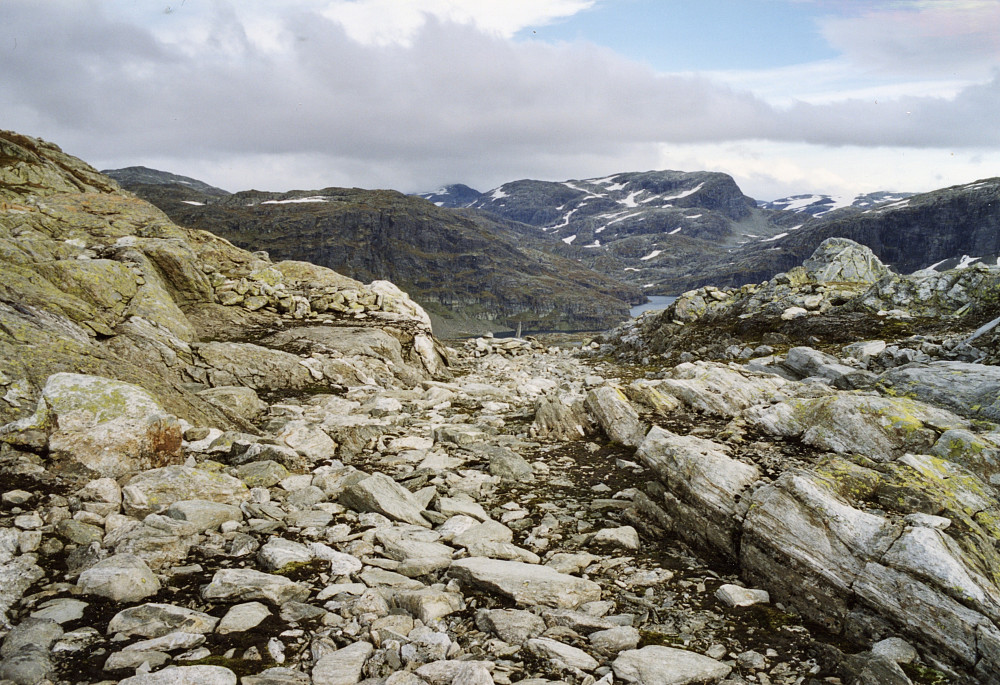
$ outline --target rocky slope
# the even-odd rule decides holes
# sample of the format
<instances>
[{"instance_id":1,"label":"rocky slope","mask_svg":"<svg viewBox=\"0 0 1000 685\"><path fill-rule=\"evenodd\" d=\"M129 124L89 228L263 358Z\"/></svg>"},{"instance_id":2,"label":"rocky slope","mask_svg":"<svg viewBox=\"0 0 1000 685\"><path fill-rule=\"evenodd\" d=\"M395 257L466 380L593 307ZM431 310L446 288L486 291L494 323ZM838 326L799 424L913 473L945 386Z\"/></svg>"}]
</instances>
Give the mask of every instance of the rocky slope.
<instances>
[{"instance_id":1,"label":"rocky slope","mask_svg":"<svg viewBox=\"0 0 1000 685\"><path fill-rule=\"evenodd\" d=\"M830 241L804 265L756 289L686 293L672 309L618 329L577 354L529 340L480 338L455 351L434 341L422 310L389 283L362 284L312 264L264 261L210 234L183 229L51 144L3 132L0 219L4 245L0 318L5 424L0 429L0 612L0 678L20 685L113 682L135 685L325 685L775 683L1000 683L1000 532L999 399L996 355L997 273L980 267L914 279L894 276L868 251L846 241ZM768 332L776 322L799 322L825 351L795 344L792 328ZM853 335L846 349L830 342Z\"/></svg>"},{"instance_id":2,"label":"rocky slope","mask_svg":"<svg viewBox=\"0 0 1000 685\"><path fill-rule=\"evenodd\" d=\"M220 197L199 193L188 185L129 183L127 187L163 210L178 224L211 231L247 249L265 250L276 258L310 261L362 280L387 279L405 289L432 315L437 333L446 337L490 331L539 330L601 330L626 318L629 304L642 300L636 288L604 277L574 261L551 253L553 241L515 232L482 216L469 217L396 192L333 188L277 194L251 191Z\"/></svg>"}]
</instances>

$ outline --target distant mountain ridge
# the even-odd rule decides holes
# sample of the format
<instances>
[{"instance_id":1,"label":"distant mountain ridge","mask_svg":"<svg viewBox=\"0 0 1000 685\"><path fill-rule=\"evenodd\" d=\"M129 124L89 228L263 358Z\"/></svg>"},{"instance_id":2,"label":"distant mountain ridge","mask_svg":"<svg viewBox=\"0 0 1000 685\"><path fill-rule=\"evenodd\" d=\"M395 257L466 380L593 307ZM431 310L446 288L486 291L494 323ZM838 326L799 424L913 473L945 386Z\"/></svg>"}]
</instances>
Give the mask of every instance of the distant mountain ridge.
<instances>
[{"instance_id":1,"label":"distant mountain ridge","mask_svg":"<svg viewBox=\"0 0 1000 685\"><path fill-rule=\"evenodd\" d=\"M157 185L165 185L178 184L207 195L222 197L230 194L228 191L215 187L196 179L150 168L142 166L133 166L119 169L102 170L101 173L113 179L123 186L142 184Z\"/></svg>"},{"instance_id":2,"label":"distant mountain ridge","mask_svg":"<svg viewBox=\"0 0 1000 685\"><path fill-rule=\"evenodd\" d=\"M493 331L514 331L520 324L524 331L551 330L602 330L628 317L629 306L644 299L635 288L590 270L576 261L550 252L556 241L481 214L440 208L424 200L393 191L334 188L280 193L245 191L223 196L197 192L190 184L123 182L123 186L160 208L178 224L210 231L248 250L266 250L273 258L308 261L330 267L365 282L383 278L396 283L429 311L439 337L455 337Z\"/></svg>"},{"instance_id":3,"label":"distant mountain ridge","mask_svg":"<svg viewBox=\"0 0 1000 685\"><path fill-rule=\"evenodd\" d=\"M1000 178L989 178L970 183L912 195L902 200L888 202L865 210L846 212L832 212L828 217L810 218L799 227L766 243L748 244L729 251L723 259L703 262L693 267L674 287L684 289L706 285L734 285L765 280L800 263L827 237L844 237L867 246L885 263L901 274L929 268L940 270L979 263L997 267L1000 256Z\"/></svg>"},{"instance_id":4,"label":"distant mountain ridge","mask_svg":"<svg viewBox=\"0 0 1000 685\"><path fill-rule=\"evenodd\" d=\"M771 201L759 201L757 205L763 209L786 211L807 214L814 217L820 217L835 211L847 208L861 210L868 209L891 202L900 202L916 193L902 192L879 191L874 193L860 194L854 196L815 194L796 195Z\"/></svg>"}]
</instances>

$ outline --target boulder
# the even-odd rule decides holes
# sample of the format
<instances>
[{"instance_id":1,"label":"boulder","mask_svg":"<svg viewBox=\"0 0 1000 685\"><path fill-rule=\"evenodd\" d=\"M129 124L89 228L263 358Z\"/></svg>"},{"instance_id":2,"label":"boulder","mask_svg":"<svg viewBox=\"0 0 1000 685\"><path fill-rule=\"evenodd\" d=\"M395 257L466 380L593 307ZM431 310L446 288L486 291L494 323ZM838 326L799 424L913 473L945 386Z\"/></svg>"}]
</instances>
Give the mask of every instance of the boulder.
<instances>
[{"instance_id":1,"label":"boulder","mask_svg":"<svg viewBox=\"0 0 1000 685\"><path fill-rule=\"evenodd\" d=\"M734 559L738 553L742 516L746 506L740 502L742 494L761 476L756 465L743 463L732 458L724 446L706 439L693 436L681 436L654 426L635 454L667 487L662 505L677 534L701 546L719 551Z\"/></svg>"},{"instance_id":2,"label":"boulder","mask_svg":"<svg viewBox=\"0 0 1000 685\"><path fill-rule=\"evenodd\" d=\"M207 665L171 667L152 673L143 673L120 680L118 685L237 685L237 676L230 670L224 667Z\"/></svg>"},{"instance_id":3,"label":"boulder","mask_svg":"<svg viewBox=\"0 0 1000 685\"><path fill-rule=\"evenodd\" d=\"M288 601L304 601L309 595L309 589L282 576L269 574L249 569L221 569L214 574L212 581L201 588L201 597L206 600L242 601L262 599L278 606Z\"/></svg>"},{"instance_id":4,"label":"boulder","mask_svg":"<svg viewBox=\"0 0 1000 685\"><path fill-rule=\"evenodd\" d=\"M111 620L107 627L108 635L120 634L126 636L139 636L147 638L156 638L175 631L181 631L189 633L211 633L219 622L219 619L202 612L168 604L148 603L120 611Z\"/></svg>"},{"instance_id":5,"label":"boulder","mask_svg":"<svg viewBox=\"0 0 1000 685\"><path fill-rule=\"evenodd\" d=\"M355 510L362 512L377 512L394 520L430 528L430 523L421 515L424 508L412 493L395 482L392 478L380 473L377 473L361 478L341 491L338 501Z\"/></svg>"},{"instance_id":6,"label":"boulder","mask_svg":"<svg viewBox=\"0 0 1000 685\"><path fill-rule=\"evenodd\" d=\"M828 238L822 242L803 264L806 273L811 280L822 283L873 283L892 273L868 247L845 238Z\"/></svg>"},{"instance_id":7,"label":"boulder","mask_svg":"<svg viewBox=\"0 0 1000 685\"><path fill-rule=\"evenodd\" d=\"M154 396L138 386L102 377L71 373L55 373L47 379L34 416L0 427L0 437L13 440L21 433L39 430L48 431L48 448L52 457L71 470L82 467L86 473L117 479L137 471L181 462L182 430L177 418L167 413Z\"/></svg>"},{"instance_id":8,"label":"boulder","mask_svg":"<svg viewBox=\"0 0 1000 685\"><path fill-rule=\"evenodd\" d=\"M755 407L746 412L747 421L773 434L799 438L805 443L840 453L861 453L877 461L889 461L907 452L926 452L934 445L940 432L955 428L968 428L968 422L955 414L908 398L842 394L816 398L792 399L766 407Z\"/></svg>"},{"instance_id":9,"label":"boulder","mask_svg":"<svg viewBox=\"0 0 1000 685\"><path fill-rule=\"evenodd\" d=\"M239 386L219 386L201 391L197 394L215 405L251 423L259 419L267 408L267 404L263 402L252 388Z\"/></svg>"},{"instance_id":10,"label":"boulder","mask_svg":"<svg viewBox=\"0 0 1000 685\"><path fill-rule=\"evenodd\" d=\"M642 442L648 427L639 420L638 414L620 388L610 385L605 385L588 391L585 402L586 408L605 432L609 439L627 446L636 447Z\"/></svg>"},{"instance_id":11,"label":"boulder","mask_svg":"<svg viewBox=\"0 0 1000 685\"><path fill-rule=\"evenodd\" d=\"M686 362L678 365L667 372L667 376L655 386L661 391L675 397L689 407L715 415L729 418L737 416L747 408L767 402L784 388L788 381L776 376L753 373L744 368L707 362Z\"/></svg>"},{"instance_id":12,"label":"boulder","mask_svg":"<svg viewBox=\"0 0 1000 685\"><path fill-rule=\"evenodd\" d=\"M1000 421L1000 367L957 361L935 361L927 363L913 363L888 370L878 377L879 385L895 396L904 396L945 408L965 417L982 419L994 422Z\"/></svg>"},{"instance_id":13,"label":"boulder","mask_svg":"<svg viewBox=\"0 0 1000 685\"><path fill-rule=\"evenodd\" d=\"M226 504L248 500L250 493L246 485L240 480L219 472L193 467L176 465L149 470L132 477L123 487L124 510L127 515L142 518L150 514L165 511L176 502L197 499Z\"/></svg>"},{"instance_id":14,"label":"boulder","mask_svg":"<svg viewBox=\"0 0 1000 685\"><path fill-rule=\"evenodd\" d=\"M640 685L698 685L716 683L730 674L732 667L705 656L684 650L661 646L649 646L634 650L621 652L612 664L615 676L625 682Z\"/></svg>"},{"instance_id":15,"label":"boulder","mask_svg":"<svg viewBox=\"0 0 1000 685\"><path fill-rule=\"evenodd\" d=\"M230 521L240 522L243 518L242 512L237 506L200 499L174 501L167 509L165 513L168 517L193 524L199 531L203 531L217 528L223 523Z\"/></svg>"},{"instance_id":16,"label":"boulder","mask_svg":"<svg viewBox=\"0 0 1000 685\"><path fill-rule=\"evenodd\" d=\"M156 594L160 589L160 583L144 560L135 555L124 553L111 556L97 563L80 574L77 585L83 594L95 594L119 602L135 602Z\"/></svg>"},{"instance_id":17,"label":"boulder","mask_svg":"<svg viewBox=\"0 0 1000 685\"><path fill-rule=\"evenodd\" d=\"M375 649L369 642L359 641L338 650L325 654L316 661L312 669L312 679L313 685L354 685L360 681L363 667Z\"/></svg>"},{"instance_id":18,"label":"boulder","mask_svg":"<svg viewBox=\"0 0 1000 685\"><path fill-rule=\"evenodd\" d=\"M548 567L518 562L497 560L480 557L470 557L455 561L450 565L449 574L463 584L507 597L524 606L544 605L565 608L574 608L584 603L600 599L601 589L599 585L591 581L560 573Z\"/></svg>"}]
</instances>

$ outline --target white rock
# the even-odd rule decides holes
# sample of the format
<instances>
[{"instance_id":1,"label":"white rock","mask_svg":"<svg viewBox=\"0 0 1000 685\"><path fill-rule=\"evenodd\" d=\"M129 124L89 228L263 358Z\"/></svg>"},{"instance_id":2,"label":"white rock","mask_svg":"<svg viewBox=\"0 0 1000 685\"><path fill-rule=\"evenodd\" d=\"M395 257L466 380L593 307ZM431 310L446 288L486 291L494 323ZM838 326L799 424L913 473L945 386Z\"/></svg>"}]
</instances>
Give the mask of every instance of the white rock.
<instances>
[{"instance_id":1,"label":"white rock","mask_svg":"<svg viewBox=\"0 0 1000 685\"><path fill-rule=\"evenodd\" d=\"M768 591L757 589L750 589L731 584L725 584L718 588L714 596L728 606L733 607L741 607L750 606L763 603L769 603L770 600Z\"/></svg>"},{"instance_id":2,"label":"white rock","mask_svg":"<svg viewBox=\"0 0 1000 685\"><path fill-rule=\"evenodd\" d=\"M612 664L615 676L626 682L641 685L680 685L714 683L729 675L731 667L708 657L689 651L660 646L648 646L641 649L622 652Z\"/></svg>"},{"instance_id":3,"label":"white rock","mask_svg":"<svg viewBox=\"0 0 1000 685\"><path fill-rule=\"evenodd\" d=\"M80 574L77 585L84 594L94 594L105 597L117 602L134 602L156 594L160 589L160 583L144 560L133 554L117 554L103 560Z\"/></svg>"}]
</instances>

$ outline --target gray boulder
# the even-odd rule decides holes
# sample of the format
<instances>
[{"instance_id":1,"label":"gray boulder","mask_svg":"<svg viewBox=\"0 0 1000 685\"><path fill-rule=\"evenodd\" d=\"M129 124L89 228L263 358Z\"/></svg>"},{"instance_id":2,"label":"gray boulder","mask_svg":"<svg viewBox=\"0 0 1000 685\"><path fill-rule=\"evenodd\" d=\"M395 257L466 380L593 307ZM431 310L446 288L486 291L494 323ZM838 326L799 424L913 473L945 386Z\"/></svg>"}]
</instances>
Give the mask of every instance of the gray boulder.
<instances>
[{"instance_id":1,"label":"gray boulder","mask_svg":"<svg viewBox=\"0 0 1000 685\"><path fill-rule=\"evenodd\" d=\"M166 411L155 397L139 386L103 377L69 373L55 373L47 379L34 416L0 427L0 437L38 430L49 432L48 449L53 458L76 468L81 467L99 476L117 478L142 470L180 462L182 458L182 438L180 422Z\"/></svg>"},{"instance_id":2,"label":"gray boulder","mask_svg":"<svg viewBox=\"0 0 1000 685\"><path fill-rule=\"evenodd\" d=\"M684 650L660 646L648 646L641 649L623 651L615 660L612 665L616 677L626 682L641 685L686 685L715 683L728 676L732 667L705 656Z\"/></svg>"},{"instance_id":3,"label":"gray boulder","mask_svg":"<svg viewBox=\"0 0 1000 685\"><path fill-rule=\"evenodd\" d=\"M430 528L430 523L423 517L422 512L425 507L416 499L412 493L395 482L392 478L380 473L376 473L360 479L342 490L338 498L341 503L359 512L377 512L394 520Z\"/></svg>"},{"instance_id":4,"label":"gray boulder","mask_svg":"<svg viewBox=\"0 0 1000 685\"><path fill-rule=\"evenodd\" d=\"M730 457L725 447L709 440L692 436L681 436L654 426L635 454L667 487L662 506L672 522L676 533L697 544L721 551L732 559L738 554L742 509L740 497L761 475L756 466L738 461Z\"/></svg>"},{"instance_id":5,"label":"gray boulder","mask_svg":"<svg viewBox=\"0 0 1000 685\"><path fill-rule=\"evenodd\" d=\"M269 574L249 569L221 569L214 574L212 581L201 588L201 597L206 600L242 601L263 599L277 606L289 601L304 601L309 595L309 589L282 576Z\"/></svg>"},{"instance_id":6,"label":"gray boulder","mask_svg":"<svg viewBox=\"0 0 1000 685\"><path fill-rule=\"evenodd\" d=\"M810 279L822 283L873 283L892 273L868 247L845 238L828 238L821 243L803 265L807 274Z\"/></svg>"},{"instance_id":7,"label":"gray boulder","mask_svg":"<svg viewBox=\"0 0 1000 685\"><path fill-rule=\"evenodd\" d=\"M544 605L565 608L574 608L584 603L600 599L601 589L599 585L591 581L557 572L549 567L510 561L497 560L480 557L471 557L453 562L448 574L466 585L505 596L524 606Z\"/></svg>"},{"instance_id":8,"label":"gray boulder","mask_svg":"<svg viewBox=\"0 0 1000 685\"><path fill-rule=\"evenodd\" d=\"M897 396L911 397L920 401L946 408L962 416L1000 422L1000 367L957 361L935 361L927 363L914 363L890 369L878 377L878 384Z\"/></svg>"},{"instance_id":9,"label":"gray boulder","mask_svg":"<svg viewBox=\"0 0 1000 685\"><path fill-rule=\"evenodd\" d=\"M648 427L640 421L637 413L622 390L616 386L604 385L589 391L586 397L585 406L610 439L630 447L636 447L642 442Z\"/></svg>"},{"instance_id":10,"label":"gray boulder","mask_svg":"<svg viewBox=\"0 0 1000 685\"><path fill-rule=\"evenodd\" d=\"M84 594L94 594L105 597L117 602L135 602L156 594L160 589L160 583L144 560L133 554L122 553L113 555L99 562L80 574L77 585Z\"/></svg>"}]
</instances>

